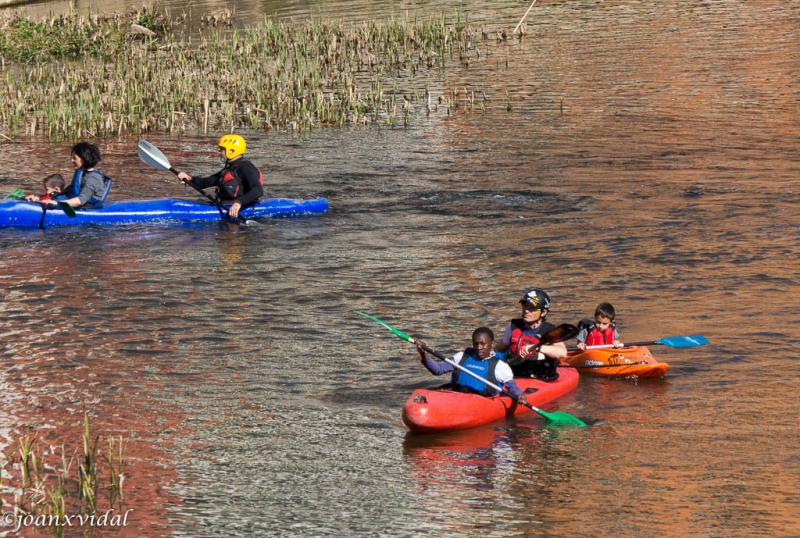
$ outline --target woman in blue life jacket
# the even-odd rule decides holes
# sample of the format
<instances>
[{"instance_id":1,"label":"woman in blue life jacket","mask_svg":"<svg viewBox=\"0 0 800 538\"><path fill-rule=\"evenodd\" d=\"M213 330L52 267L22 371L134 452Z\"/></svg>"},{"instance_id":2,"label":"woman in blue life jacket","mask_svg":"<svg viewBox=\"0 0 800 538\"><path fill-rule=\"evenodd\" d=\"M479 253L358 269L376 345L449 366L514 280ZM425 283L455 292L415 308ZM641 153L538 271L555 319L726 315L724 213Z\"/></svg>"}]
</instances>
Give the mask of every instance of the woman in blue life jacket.
<instances>
[{"instance_id":1,"label":"woman in blue life jacket","mask_svg":"<svg viewBox=\"0 0 800 538\"><path fill-rule=\"evenodd\" d=\"M501 385L504 390L516 398L519 404L526 405L526 397L513 379L513 374L509 366L495 355L493 350L494 340L494 333L488 327L480 327L472 333L472 347L456 354L451 358L454 362L496 385ZM465 373L446 362L438 362L432 359L423 348L425 342L417 339L416 344L423 365L432 373L437 376L452 372L451 382L453 390L486 396L492 396L498 393L486 384Z\"/></svg>"},{"instance_id":2,"label":"woman in blue life jacket","mask_svg":"<svg viewBox=\"0 0 800 538\"><path fill-rule=\"evenodd\" d=\"M61 201L65 202L74 208L93 207L102 207L110 191L112 180L94 168L101 160L100 152L96 145L85 142L79 142L72 147L70 160L75 168L72 182L63 192L63 196L58 196L59 200L34 196L28 197L29 201L38 202L46 206L55 206Z\"/></svg>"},{"instance_id":3,"label":"woman in blue life jacket","mask_svg":"<svg viewBox=\"0 0 800 538\"><path fill-rule=\"evenodd\" d=\"M246 148L246 142L241 136L229 134L221 137L218 143L221 161L224 166L222 170L210 176L204 177L194 177L184 172L180 172L177 177L183 183L190 182L202 190L216 185L216 197L221 203L232 202L228 210L230 217L237 218L241 210L258 202L264 195L262 172L252 162L243 158Z\"/></svg>"}]
</instances>

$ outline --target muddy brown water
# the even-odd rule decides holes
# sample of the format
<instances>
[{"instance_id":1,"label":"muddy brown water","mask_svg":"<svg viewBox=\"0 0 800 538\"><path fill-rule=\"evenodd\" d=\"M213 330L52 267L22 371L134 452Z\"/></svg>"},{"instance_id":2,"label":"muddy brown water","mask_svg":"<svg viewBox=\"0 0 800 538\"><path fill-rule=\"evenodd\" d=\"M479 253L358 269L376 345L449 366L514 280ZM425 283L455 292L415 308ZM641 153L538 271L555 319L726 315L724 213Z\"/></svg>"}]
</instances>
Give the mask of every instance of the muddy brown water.
<instances>
[{"instance_id":1,"label":"muddy brown water","mask_svg":"<svg viewBox=\"0 0 800 538\"><path fill-rule=\"evenodd\" d=\"M304 137L285 132L247 133L250 156L265 168L268 193L289 197L327 196L332 210L322 217L263 221L259 226L154 224L82 229L0 230L3 301L0 427L5 453L29 425L49 443L78 444L85 409L97 435L122 435L126 443L126 505L134 510L125 529L96 529L97 534L169 536L800 536L800 454L798 258L798 190L800 3L773 1L538 2L530 13L526 40L486 44L489 55L429 77L434 96L463 86L486 94L485 110L416 112L408 128L319 129ZM437 384L418 362L412 347L351 311L364 310L446 352L462 348L477 325L501 331L525 289L543 286L553 298L552 322L577 322L603 300L614 303L623 340L652 340L671 335L704 334L711 344L691 349L650 348L672 367L665 378L647 381L582 378L578 390L546 407L579 416L593 425L585 429L552 429L535 415L448 435L411 436L400 421L401 406L413 389ZM102 141L106 172L117 178L114 196L123 199L169 196L195 198L167 174L148 169L135 158L135 139ZM3 144L0 190L35 189L44 172L69 172L68 145L23 140ZM214 136L148 137L181 169L210 172L215 167ZM470 12L470 21L492 32L513 29L528 4L495 2ZM332 14L430 12L453 3L337 3L328 6ZM237 3L238 15L271 15L270 4ZM285 4L292 15L309 13L304 4Z\"/></svg>"}]
</instances>

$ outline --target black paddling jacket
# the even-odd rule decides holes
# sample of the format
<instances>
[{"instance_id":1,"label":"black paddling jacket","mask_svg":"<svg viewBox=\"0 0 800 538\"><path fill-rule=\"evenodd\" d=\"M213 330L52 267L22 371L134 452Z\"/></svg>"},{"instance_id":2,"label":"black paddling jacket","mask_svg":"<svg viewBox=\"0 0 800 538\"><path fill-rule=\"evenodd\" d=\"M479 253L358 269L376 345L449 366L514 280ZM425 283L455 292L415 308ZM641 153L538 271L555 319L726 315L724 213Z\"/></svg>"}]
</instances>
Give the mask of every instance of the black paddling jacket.
<instances>
[{"instance_id":1,"label":"black paddling jacket","mask_svg":"<svg viewBox=\"0 0 800 538\"><path fill-rule=\"evenodd\" d=\"M243 208L255 204L264 195L263 182L263 177L259 169L254 166L250 161L241 158L229 162L224 168L215 174L205 177L193 177L191 183L202 189L208 188L213 186L217 186L216 195L219 200L231 200L239 203Z\"/></svg>"}]
</instances>

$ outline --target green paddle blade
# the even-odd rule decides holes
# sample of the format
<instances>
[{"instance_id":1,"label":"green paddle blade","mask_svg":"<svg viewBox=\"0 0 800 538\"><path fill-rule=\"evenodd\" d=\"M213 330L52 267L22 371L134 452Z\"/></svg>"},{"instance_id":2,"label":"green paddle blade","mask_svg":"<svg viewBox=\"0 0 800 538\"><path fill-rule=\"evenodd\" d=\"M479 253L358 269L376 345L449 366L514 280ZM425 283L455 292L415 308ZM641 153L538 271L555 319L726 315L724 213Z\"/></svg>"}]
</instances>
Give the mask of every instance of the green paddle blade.
<instances>
[{"instance_id":1,"label":"green paddle blade","mask_svg":"<svg viewBox=\"0 0 800 538\"><path fill-rule=\"evenodd\" d=\"M392 327L386 323L379 319L362 312L353 310L354 312L375 322L385 327L399 337L409 342L414 343L415 341L414 339L402 332Z\"/></svg>"},{"instance_id":2,"label":"green paddle blade","mask_svg":"<svg viewBox=\"0 0 800 538\"><path fill-rule=\"evenodd\" d=\"M5 199L22 199L24 195L24 193L22 189L16 189L16 190L10 193L5 196Z\"/></svg>"},{"instance_id":3,"label":"green paddle blade","mask_svg":"<svg viewBox=\"0 0 800 538\"><path fill-rule=\"evenodd\" d=\"M576 417L564 412L555 412L551 413L538 410L539 414L544 417L549 421L559 424L569 425L583 427L587 427L588 425Z\"/></svg>"},{"instance_id":4,"label":"green paddle blade","mask_svg":"<svg viewBox=\"0 0 800 538\"><path fill-rule=\"evenodd\" d=\"M58 207L63 210L66 215L70 218L72 218L76 217L76 213L74 208L70 205L67 203L63 201L59 201L58 203Z\"/></svg>"}]
</instances>

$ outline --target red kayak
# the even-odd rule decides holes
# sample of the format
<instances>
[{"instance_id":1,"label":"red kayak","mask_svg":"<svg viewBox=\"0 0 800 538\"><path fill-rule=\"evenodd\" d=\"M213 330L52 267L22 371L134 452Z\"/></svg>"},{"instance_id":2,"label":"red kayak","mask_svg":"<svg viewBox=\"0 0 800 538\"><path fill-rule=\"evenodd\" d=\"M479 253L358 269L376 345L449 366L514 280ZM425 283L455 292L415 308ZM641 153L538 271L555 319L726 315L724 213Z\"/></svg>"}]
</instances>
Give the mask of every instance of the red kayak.
<instances>
[{"instance_id":1,"label":"red kayak","mask_svg":"<svg viewBox=\"0 0 800 538\"><path fill-rule=\"evenodd\" d=\"M402 412L402 420L411 431L418 432L436 432L465 429L495 421L515 415L535 413L527 407L517 405L510 397L502 395L488 397L452 391L446 389L419 389L413 392L404 405ZM579 376L576 370L571 368L559 368L559 378L553 381L547 382L532 378L515 378L520 390L536 389L525 396L529 404L539 407L575 389L578 384Z\"/></svg>"}]
</instances>

